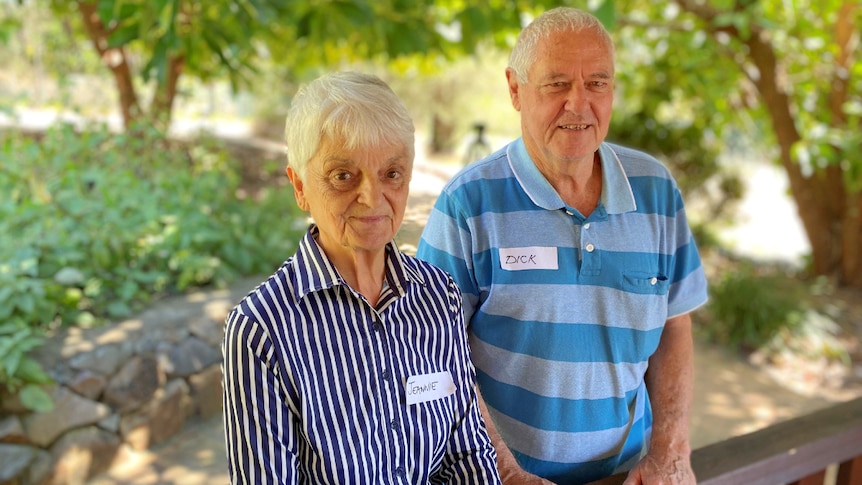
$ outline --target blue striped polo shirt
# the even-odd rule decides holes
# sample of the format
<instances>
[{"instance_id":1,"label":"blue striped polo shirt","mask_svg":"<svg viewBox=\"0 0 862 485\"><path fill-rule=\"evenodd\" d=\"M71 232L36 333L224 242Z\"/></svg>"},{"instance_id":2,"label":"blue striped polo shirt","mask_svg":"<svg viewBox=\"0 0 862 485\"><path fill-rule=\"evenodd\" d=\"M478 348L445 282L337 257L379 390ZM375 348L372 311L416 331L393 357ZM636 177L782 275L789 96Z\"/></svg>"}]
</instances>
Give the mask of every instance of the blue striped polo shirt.
<instances>
[{"instance_id":1,"label":"blue striped polo shirt","mask_svg":"<svg viewBox=\"0 0 862 485\"><path fill-rule=\"evenodd\" d=\"M698 252L688 226L680 192L666 168L650 155L608 143L601 144L602 192L597 208L587 217L567 206L531 160L520 138L484 160L468 166L445 185L431 213L418 248L417 256L453 274L462 291L470 341L481 391L497 427L523 468L559 483L583 483L629 469L647 451L652 419L644 378L649 359L657 347L666 319L692 311L707 300L707 285Z\"/></svg>"},{"instance_id":2,"label":"blue striped polo shirt","mask_svg":"<svg viewBox=\"0 0 862 485\"><path fill-rule=\"evenodd\" d=\"M454 281L441 270L398 251L393 242L386 247L385 283L378 303L373 308L364 297L348 286L315 241L317 226L312 226L295 253L277 272L246 296L227 316L223 350L224 417L229 473L233 484L417 484L434 483L497 484L496 456L478 409L475 388L475 370L470 360L459 291Z\"/></svg>"}]
</instances>

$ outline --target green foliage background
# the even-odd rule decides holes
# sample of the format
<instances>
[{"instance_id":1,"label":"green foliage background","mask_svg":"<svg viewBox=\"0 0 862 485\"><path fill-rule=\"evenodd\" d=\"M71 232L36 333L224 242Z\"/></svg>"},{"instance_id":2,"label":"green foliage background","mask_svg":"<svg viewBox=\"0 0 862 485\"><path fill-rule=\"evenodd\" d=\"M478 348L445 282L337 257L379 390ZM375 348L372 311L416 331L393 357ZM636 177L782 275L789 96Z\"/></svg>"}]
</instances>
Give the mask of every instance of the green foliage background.
<instances>
[{"instance_id":1,"label":"green foliage background","mask_svg":"<svg viewBox=\"0 0 862 485\"><path fill-rule=\"evenodd\" d=\"M776 159L778 140L767 110L754 85L755 70L744 40L755 30L768 39L786 74L783 86L801 139L793 143L793 161L816 179L825 167L841 167L841 181L850 193L862 188L862 158L857 156L862 139L862 63L857 55L846 70L849 93L837 119L828 102L838 55L833 28L847 0L781 2L608 0L575 1L525 0L343 0L327 2L285 2L278 0L101 0L91 1L32 0L0 3L0 51L6 70L21 68L36 73L30 78L0 85L0 113L32 101L105 114L118 102L107 67L113 57L96 55L78 14L83 3L97 6L98 16L110 30L109 47L128 54L142 116L152 109L143 94L156 98L173 60L183 59L178 105L217 82L254 94L275 134L297 84L320 72L363 64L365 69L379 69L414 111L419 126L434 119L456 139L476 121L488 122L490 131L517 137L517 122L508 103L500 57L511 47L523 21L538 12L562 4L590 9L610 28L617 47L617 89L611 139L654 153L671 166L688 200L707 208L696 228L701 246L715 242L707 226L726 217L732 201L742 196L742 182L721 165L720 156L756 149L758 158ZM119 135L97 128L80 132L60 126L36 141L9 133L0 140L0 305L0 384L21 391L22 399L37 407L46 377L26 355L49 330L70 325L94 325L130 314L154 296L224 282L237 275L268 271L287 254L304 224L289 192L272 187L255 200L239 197L239 165L210 140L190 147L171 143L151 128L135 127ZM781 292L753 293L773 284L758 273L717 280L712 304L724 328L714 337L749 346L781 318L766 313L765 307L785 308ZM695 4L717 9L719 15L707 21L690 12ZM39 90L43 77L58 81L59 97ZM730 26L741 32L739 37L709 33ZM505 101L503 110L493 103L495 89ZM854 26L862 30L862 15L856 14ZM38 99L27 99L31 83ZM491 78L487 66L499 66Z\"/></svg>"},{"instance_id":2,"label":"green foliage background","mask_svg":"<svg viewBox=\"0 0 862 485\"><path fill-rule=\"evenodd\" d=\"M142 126L118 135L98 127L79 131L68 125L60 125L36 139L11 132L0 133L0 232L4 238L0 253L0 385L19 392L25 405L43 410L48 399L37 387L49 379L25 353L39 345L45 332L68 326L92 326L129 316L155 297L184 291L193 287L223 285L243 275L267 274L292 252L304 228L304 214L296 208L291 190L267 187L253 198L242 197L240 164L210 139L186 145L167 141L159 132ZM283 161L269 161L276 167Z\"/></svg>"}]
</instances>

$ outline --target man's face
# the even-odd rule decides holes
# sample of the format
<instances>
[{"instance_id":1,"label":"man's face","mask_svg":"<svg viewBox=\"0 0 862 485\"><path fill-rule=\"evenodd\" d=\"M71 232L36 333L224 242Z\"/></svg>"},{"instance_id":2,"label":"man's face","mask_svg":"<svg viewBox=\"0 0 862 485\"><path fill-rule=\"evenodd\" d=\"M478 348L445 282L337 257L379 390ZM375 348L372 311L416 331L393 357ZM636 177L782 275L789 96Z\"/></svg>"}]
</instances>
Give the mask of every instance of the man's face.
<instances>
[{"instance_id":1,"label":"man's face","mask_svg":"<svg viewBox=\"0 0 862 485\"><path fill-rule=\"evenodd\" d=\"M513 106L521 113L522 135L528 151L543 173L563 170L571 162L592 161L595 152L608 133L613 102L614 70L612 49L599 35L591 31L576 32L557 32L542 40L537 46L537 57L529 72L527 84L518 84L513 72L506 71Z\"/></svg>"},{"instance_id":2,"label":"man's face","mask_svg":"<svg viewBox=\"0 0 862 485\"><path fill-rule=\"evenodd\" d=\"M304 179L300 180L292 169L288 167L288 175L293 183L297 203L301 209L309 211L320 231L318 243L330 259L337 261L355 257L358 253L383 251L387 243L393 239L401 224L405 212L413 162L410 152L402 145L384 145L378 148L363 147L351 150L344 148L340 140L331 140L324 137L318 151L307 164Z\"/></svg>"}]
</instances>

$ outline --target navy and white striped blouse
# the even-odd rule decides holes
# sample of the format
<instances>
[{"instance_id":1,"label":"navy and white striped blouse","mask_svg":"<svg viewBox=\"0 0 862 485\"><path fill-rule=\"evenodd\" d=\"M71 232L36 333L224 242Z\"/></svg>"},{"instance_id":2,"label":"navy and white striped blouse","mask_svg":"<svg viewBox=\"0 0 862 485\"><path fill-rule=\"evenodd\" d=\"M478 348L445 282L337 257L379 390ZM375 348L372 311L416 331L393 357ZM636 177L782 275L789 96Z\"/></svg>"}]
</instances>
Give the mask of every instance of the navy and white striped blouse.
<instances>
[{"instance_id":1,"label":"navy and white striped blouse","mask_svg":"<svg viewBox=\"0 0 862 485\"><path fill-rule=\"evenodd\" d=\"M346 284L314 240L318 228L312 225L295 254L278 271L249 294L227 316L224 344L224 417L229 468L232 484L311 483L315 484L448 483L480 484L499 483L495 454L479 412L475 390L475 371L469 355L458 287L445 272L398 251L393 242L386 247L386 280L376 309ZM457 390L444 398L407 405L406 388L408 379L441 372L450 374Z\"/></svg>"}]
</instances>

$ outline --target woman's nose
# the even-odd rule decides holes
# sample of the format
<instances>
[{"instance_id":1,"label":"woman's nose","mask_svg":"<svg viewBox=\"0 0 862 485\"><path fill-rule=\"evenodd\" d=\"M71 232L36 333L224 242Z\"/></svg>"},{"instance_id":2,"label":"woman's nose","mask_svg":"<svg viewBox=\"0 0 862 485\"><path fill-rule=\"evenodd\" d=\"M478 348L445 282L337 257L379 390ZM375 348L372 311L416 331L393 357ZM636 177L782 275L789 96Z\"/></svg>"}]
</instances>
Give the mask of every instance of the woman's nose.
<instances>
[{"instance_id":1,"label":"woman's nose","mask_svg":"<svg viewBox=\"0 0 862 485\"><path fill-rule=\"evenodd\" d=\"M382 184L373 177L365 176L359 186L359 202L363 203L370 206L374 205L381 196L382 194Z\"/></svg>"}]
</instances>

